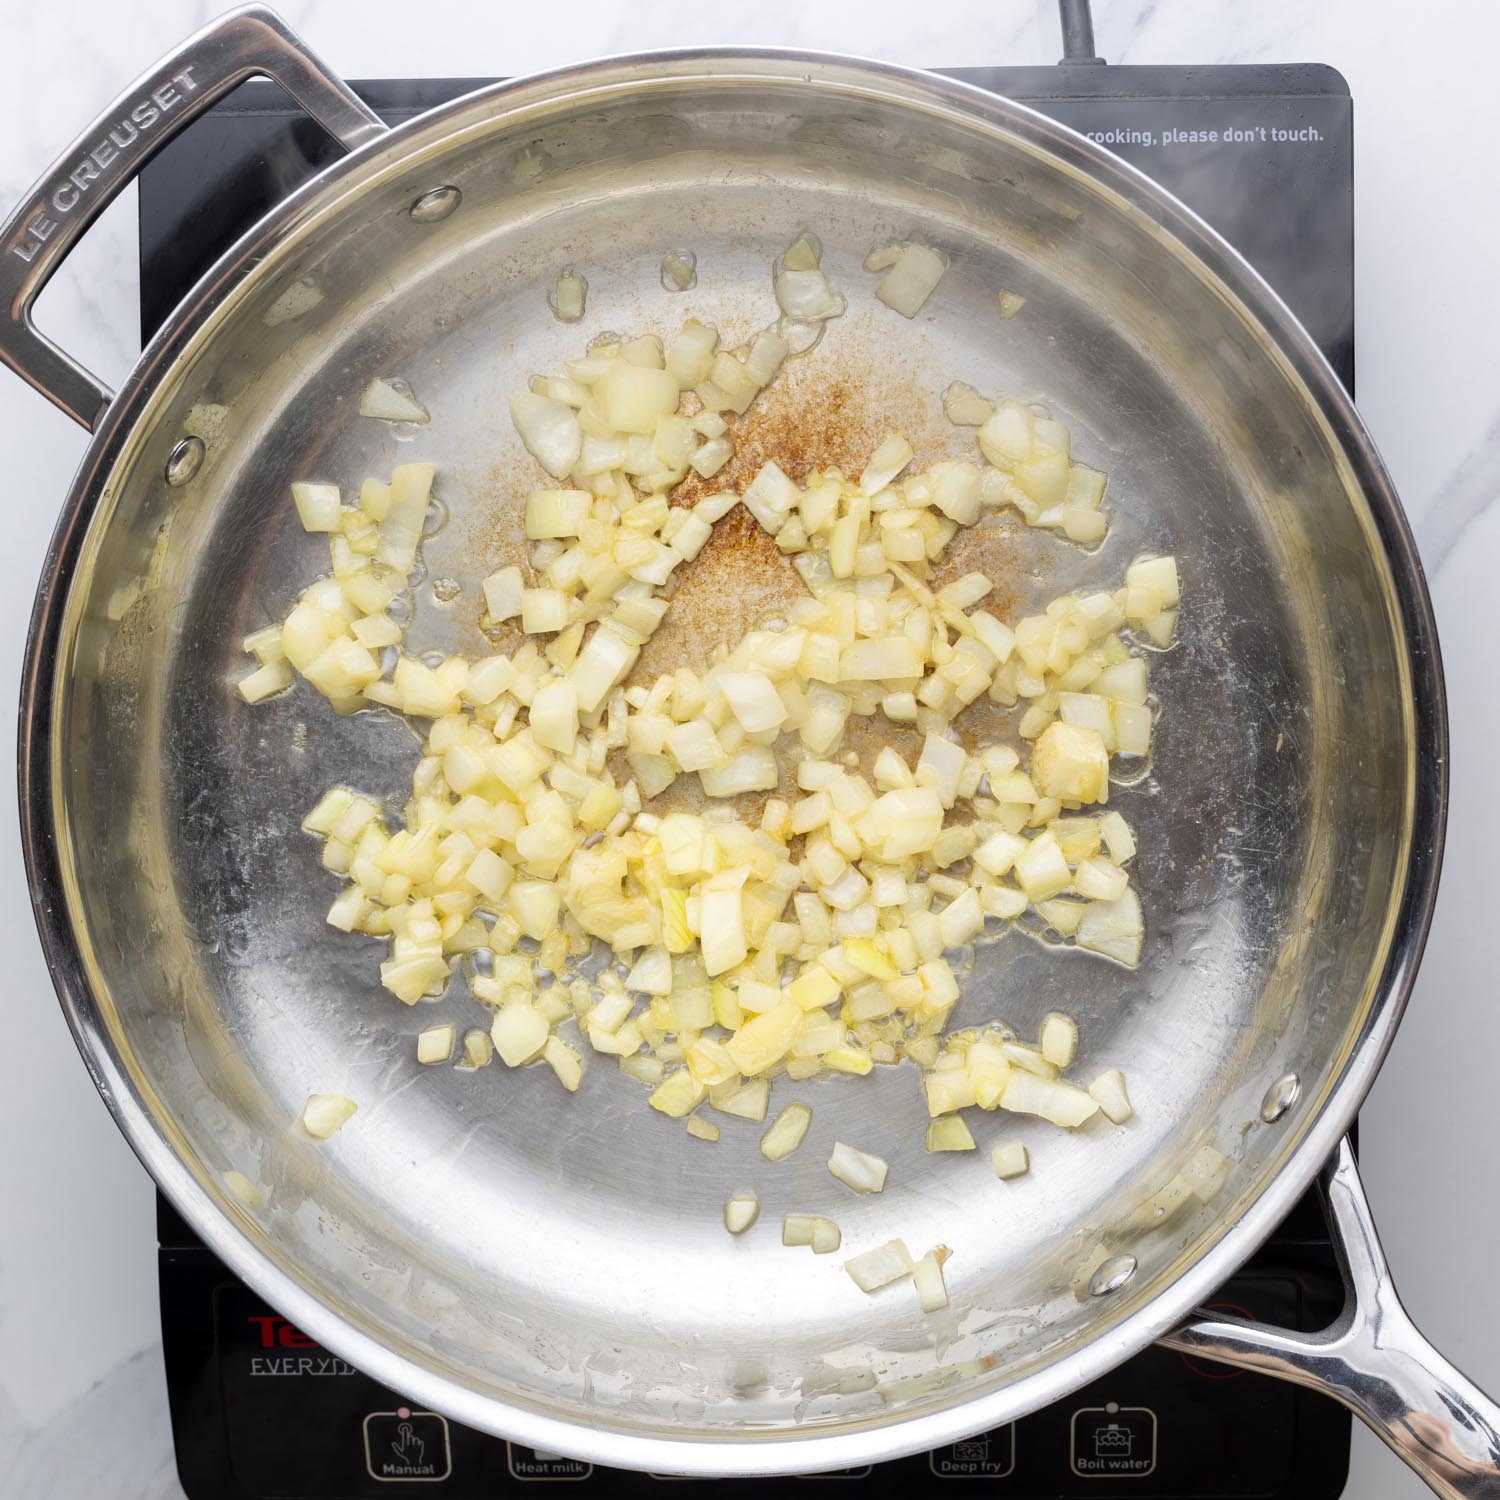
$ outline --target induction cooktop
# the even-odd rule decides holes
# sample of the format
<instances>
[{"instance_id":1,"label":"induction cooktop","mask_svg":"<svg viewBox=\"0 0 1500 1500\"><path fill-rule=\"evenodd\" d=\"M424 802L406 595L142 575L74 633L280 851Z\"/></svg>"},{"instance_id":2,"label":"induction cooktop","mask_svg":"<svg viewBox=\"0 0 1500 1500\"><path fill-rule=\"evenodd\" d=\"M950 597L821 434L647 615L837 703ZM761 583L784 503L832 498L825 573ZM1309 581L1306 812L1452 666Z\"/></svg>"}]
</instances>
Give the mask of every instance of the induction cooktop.
<instances>
[{"instance_id":1,"label":"induction cooktop","mask_svg":"<svg viewBox=\"0 0 1500 1500\"><path fill-rule=\"evenodd\" d=\"M229 1274L163 1200L159 1213L161 1313L178 1471L191 1500L310 1500L387 1495L393 1483L448 1497L519 1496L536 1485L579 1485L610 1496L686 1500L760 1481L680 1479L614 1471L492 1438L410 1404L316 1344ZM1351 390L1354 364L1352 101L1339 74L1322 66L1115 67L1076 61L1050 68L967 67L944 70L976 86L1010 96L1079 130L1153 176L1207 219L1252 262L1312 333ZM988 1433L899 1461L791 1481L809 1497L920 1492L940 1497L1233 1497L1328 1500L1342 1492L1349 1459L1349 1415L1324 1396L1154 1347L1059 1404ZM338 156L338 148L272 84L248 83L194 122L145 167L139 187L142 333L147 338L210 262L273 203ZM1212 1305L1306 1330L1326 1325L1342 1305L1342 1286L1318 1204L1305 1199ZM393 125L490 80L376 80L353 87Z\"/></svg>"}]
</instances>

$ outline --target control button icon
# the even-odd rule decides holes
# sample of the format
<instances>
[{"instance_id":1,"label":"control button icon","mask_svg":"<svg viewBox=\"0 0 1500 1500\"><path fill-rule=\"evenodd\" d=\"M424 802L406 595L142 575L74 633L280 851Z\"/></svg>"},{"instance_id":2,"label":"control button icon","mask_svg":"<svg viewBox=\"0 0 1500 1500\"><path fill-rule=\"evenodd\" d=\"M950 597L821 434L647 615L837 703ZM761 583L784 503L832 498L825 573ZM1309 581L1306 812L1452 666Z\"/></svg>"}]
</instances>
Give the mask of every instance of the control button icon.
<instances>
[{"instance_id":1,"label":"control button icon","mask_svg":"<svg viewBox=\"0 0 1500 1500\"><path fill-rule=\"evenodd\" d=\"M452 1472L451 1450L447 1420L439 1414L402 1407L394 1411L373 1412L364 1417L363 1430L367 1472L376 1480L384 1482L439 1482L448 1478Z\"/></svg>"},{"instance_id":2,"label":"control button icon","mask_svg":"<svg viewBox=\"0 0 1500 1500\"><path fill-rule=\"evenodd\" d=\"M578 1482L588 1479L593 1471L593 1464L514 1443L507 1442L509 1472L515 1479L530 1482Z\"/></svg>"},{"instance_id":3,"label":"control button icon","mask_svg":"<svg viewBox=\"0 0 1500 1500\"><path fill-rule=\"evenodd\" d=\"M1098 1408L1083 1408L1074 1412L1071 1421L1071 1464L1074 1474L1088 1478L1141 1477L1150 1474L1156 1467L1157 1420L1154 1411L1144 1407L1126 1407L1112 1402Z\"/></svg>"},{"instance_id":4,"label":"control button icon","mask_svg":"<svg viewBox=\"0 0 1500 1500\"><path fill-rule=\"evenodd\" d=\"M1015 1468L1015 1427L1011 1425L931 1451L929 1455L929 1466L933 1475L940 1478L998 1478L1008 1476Z\"/></svg>"},{"instance_id":5,"label":"control button icon","mask_svg":"<svg viewBox=\"0 0 1500 1500\"><path fill-rule=\"evenodd\" d=\"M1131 1431L1111 1422L1105 1427L1095 1429L1091 1438L1095 1457L1118 1457L1129 1458L1132 1454L1134 1435Z\"/></svg>"}]
</instances>

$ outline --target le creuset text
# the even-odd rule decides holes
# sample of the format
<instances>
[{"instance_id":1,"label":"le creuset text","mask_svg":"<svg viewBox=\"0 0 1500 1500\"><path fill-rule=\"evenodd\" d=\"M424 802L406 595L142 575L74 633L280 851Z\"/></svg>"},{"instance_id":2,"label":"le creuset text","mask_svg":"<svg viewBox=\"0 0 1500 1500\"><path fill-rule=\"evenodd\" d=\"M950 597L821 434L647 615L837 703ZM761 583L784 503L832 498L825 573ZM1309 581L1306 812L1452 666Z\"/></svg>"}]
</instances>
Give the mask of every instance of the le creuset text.
<instances>
[{"instance_id":1,"label":"le creuset text","mask_svg":"<svg viewBox=\"0 0 1500 1500\"><path fill-rule=\"evenodd\" d=\"M178 109L199 86L192 77L193 66L185 66L131 107L108 130L104 137L55 185L26 222L20 236L9 250L28 264L56 229L61 218L69 214L102 179L104 170L120 153L128 150L166 116Z\"/></svg>"}]
</instances>

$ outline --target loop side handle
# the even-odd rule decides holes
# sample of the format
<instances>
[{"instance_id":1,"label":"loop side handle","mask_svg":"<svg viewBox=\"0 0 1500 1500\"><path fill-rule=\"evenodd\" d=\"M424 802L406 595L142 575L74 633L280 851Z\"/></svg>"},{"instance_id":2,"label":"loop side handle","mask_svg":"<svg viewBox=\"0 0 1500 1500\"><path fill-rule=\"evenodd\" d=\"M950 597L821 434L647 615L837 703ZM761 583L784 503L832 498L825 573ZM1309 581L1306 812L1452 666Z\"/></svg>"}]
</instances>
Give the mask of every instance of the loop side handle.
<instances>
[{"instance_id":1,"label":"loop side handle","mask_svg":"<svg viewBox=\"0 0 1500 1500\"><path fill-rule=\"evenodd\" d=\"M1346 1305L1338 1320L1324 1331L1305 1334L1220 1315L1193 1322L1161 1339L1168 1347L1274 1376L1323 1392L1349 1407L1439 1495L1451 1500L1500 1500L1500 1406L1438 1352L1413 1325L1395 1290L1347 1138L1323 1173L1321 1184L1333 1239L1345 1281Z\"/></svg>"},{"instance_id":2,"label":"loop side handle","mask_svg":"<svg viewBox=\"0 0 1500 1500\"><path fill-rule=\"evenodd\" d=\"M386 132L383 123L268 7L249 5L226 13L183 43L123 93L74 142L0 228L0 360L91 432L114 393L34 328L31 314L36 298L86 229L160 148L196 116L251 75L263 75L275 81L344 147L354 150Z\"/></svg>"}]
</instances>

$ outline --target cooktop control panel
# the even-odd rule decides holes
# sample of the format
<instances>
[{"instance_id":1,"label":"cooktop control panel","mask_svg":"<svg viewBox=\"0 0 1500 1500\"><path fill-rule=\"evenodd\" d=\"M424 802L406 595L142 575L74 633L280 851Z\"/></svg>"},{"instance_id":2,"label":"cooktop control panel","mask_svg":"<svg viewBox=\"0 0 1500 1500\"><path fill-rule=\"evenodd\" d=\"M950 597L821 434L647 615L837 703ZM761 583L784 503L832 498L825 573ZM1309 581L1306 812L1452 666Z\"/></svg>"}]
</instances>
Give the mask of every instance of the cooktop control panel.
<instances>
[{"instance_id":1,"label":"cooktop control panel","mask_svg":"<svg viewBox=\"0 0 1500 1500\"><path fill-rule=\"evenodd\" d=\"M667 1500L761 1492L761 1480L699 1480L612 1470L485 1436L389 1391L311 1339L225 1271L162 1207L161 1286L164 1341L180 1477L191 1500L341 1500L388 1495L393 1482L458 1500L522 1497L535 1486L575 1485L617 1497ZM898 1461L796 1479L807 1500L850 1500L850 1489L902 1497L918 1489L941 1500L1146 1497L1279 1497L1330 1500L1342 1490L1348 1459L1348 1416L1327 1399L1285 1383L1154 1348L1053 1407L994 1431ZM1274 1245L1216 1296L1214 1306L1301 1329L1327 1325L1342 1304L1342 1287L1323 1243Z\"/></svg>"}]
</instances>

